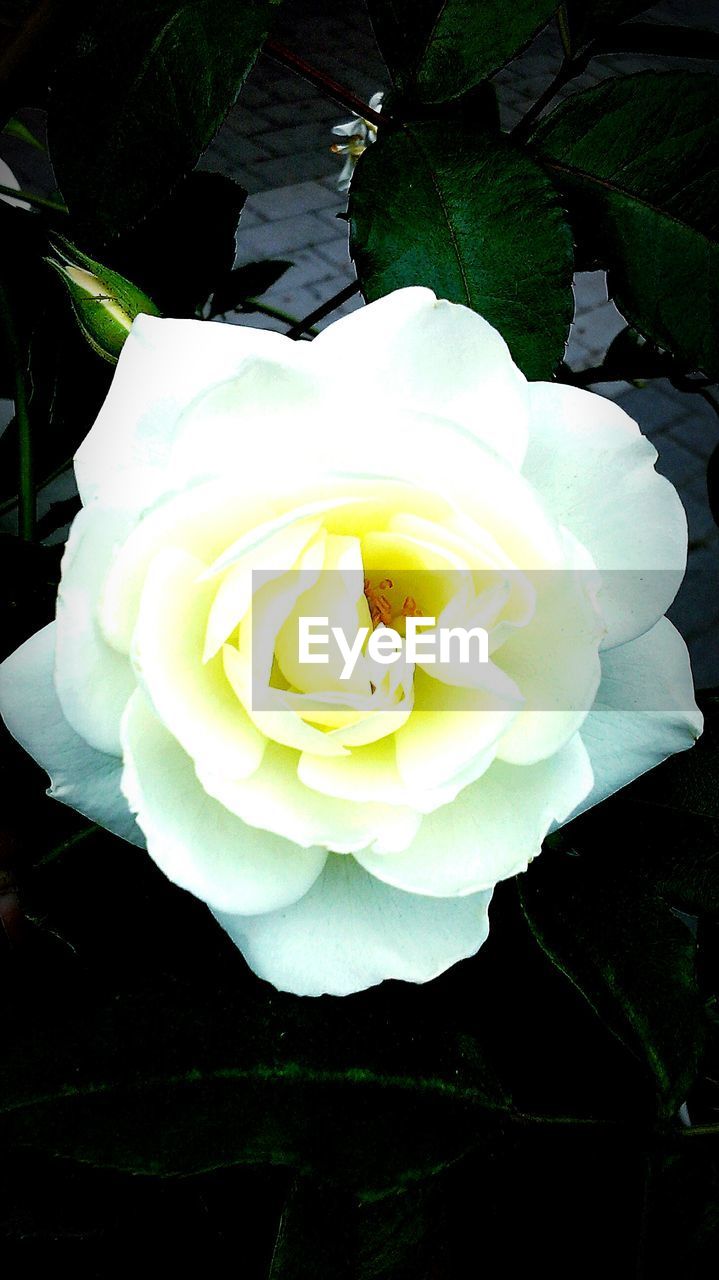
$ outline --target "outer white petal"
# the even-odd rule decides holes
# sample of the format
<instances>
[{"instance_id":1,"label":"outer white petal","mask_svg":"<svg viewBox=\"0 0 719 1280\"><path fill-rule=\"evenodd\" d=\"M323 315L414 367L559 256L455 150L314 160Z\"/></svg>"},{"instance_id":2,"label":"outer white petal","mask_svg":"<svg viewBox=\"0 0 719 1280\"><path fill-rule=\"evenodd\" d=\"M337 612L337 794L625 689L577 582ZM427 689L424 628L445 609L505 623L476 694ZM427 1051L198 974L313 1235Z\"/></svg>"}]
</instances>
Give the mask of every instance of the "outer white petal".
<instances>
[{"instance_id":1,"label":"outer white petal","mask_svg":"<svg viewBox=\"0 0 719 1280\"><path fill-rule=\"evenodd\" d=\"M496 651L496 660L519 687L526 700L525 707L498 745L497 757L512 764L530 764L550 756L573 737L580 728L594 701L601 676L600 643L605 633L605 622L598 612L596 598L598 574L573 566L569 557L566 569L538 574L530 579L536 587L536 604L534 616L526 627L516 629Z\"/></svg>"},{"instance_id":2,"label":"outer white petal","mask_svg":"<svg viewBox=\"0 0 719 1280\"><path fill-rule=\"evenodd\" d=\"M304 848L322 847L344 855L369 846L390 851L406 848L415 837L420 821L419 815L406 805L338 799L311 789L300 781L297 774L298 756L292 749L269 743L261 765L251 778L234 780L198 767L198 774L205 790L244 822L265 832L270 831Z\"/></svg>"},{"instance_id":3,"label":"outer white petal","mask_svg":"<svg viewBox=\"0 0 719 1280\"><path fill-rule=\"evenodd\" d=\"M3 663L0 669L0 710L9 730L23 747L50 776L51 784L48 794L74 808L92 821L135 844L144 845L144 839L121 792L121 763L116 757L93 749L71 728L64 716L55 689L53 675L56 625L52 623L34 635Z\"/></svg>"},{"instance_id":4,"label":"outer white petal","mask_svg":"<svg viewBox=\"0 0 719 1280\"><path fill-rule=\"evenodd\" d=\"M665 613L677 591L686 566L687 527L684 509L673 485L653 469L658 454L636 424L617 404L592 393L560 384L530 383L530 439L523 472L542 496L550 511L587 549L605 578L600 603L609 628L603 647L611 648L644 633Z\"/></svg>"},{"instance_id":5,"label":"outer white petal","mask_svg":"<svg viewBox=\"0 0 719 1280\"><path fill-rule=\"evenodd\" d=\"M367 353L362 365L361 382L365 394L375 388L382 396L428 413L437 413L465 426L513 465L521 466L527 443L526 381L512 360L503 338L489 323L470 309L436 298L430 289L415 287L398 290L334 322L315 339L308 354L312 363L353 368L359 352Z\"/></svg>"},{"instance_id":6,"label":"outer white petal","mask_svg":"<svg viewBox=\"0 0 719 1280\"><path fill-rule=\"evenodd\" d=\"M127 533L128 522L121 513L93 508L82 510L74 521L62 561L62 576L57 599L56 688L65 716L74 729L94 748L120 756L120 723L123 711L137 684L128 658L110 647L101 633L98 622L99 599L114 549Z\"/></svg>"},{"instance_id":7,"label":"outer white petal","mask_svg":"<svg viewBox=\"0 0 719 1280\"><path fill-rule=\"evenodd\" d=\"M276 333L231 325L190 320L163 319L140 314L134 322L120 356L110 390L96 422L76 454L75 467L78 485L84 504L100 497L104 504L138 512L168 489L167 461L181 413L194 398L212 386L234 376L255 359L295 363L294 348L298 345Z\"/></svg>"},{"instance_id":8,"label":"outer white petal","mask_svg":"<svg viewBox=\"0 0 719 1280\"><path fill-rule=\"evenodd\" d=\"M301 995L347 995L391 978L419 983L429 981L463 958L475 954L487 937L490 891L461 899L432 899L396 891L365 873L351 856L330 855L324 870L312 889L293 907L260 916L249 917L215 912L217 918L243 953L252 970L279 989Z\"/></svg>"},{"instance_id":9,"label":"outer white petal","mask_svg":"<svg viewBox=\"0 0 719 1280\"><path fill-rule=\"evenodd\" d=\"M384 882L413 893L435 896L461 896L473 894L523 870L540 851L543 840L553 822L565 820L592 788L592 774L588 755L578 734L554 756L535 765L517 766L496 761L478 781L465 788L453 802L425 817L414 842L399 854L357 853L357 861Z\"/></svg>"},{"instance_id":10,"label":"outer white petal","mask_svg":"<svg viewBox=\"0 0 719 1280\"><path fill-rule=\"evenodd\" d=\"M302 849L265 831L249 828L206 793L198 780L189 757L155 716L140 690L133 696L123 719L124 770L122 780L123 791L146 837L149 854L171 880L219 910L249 913L272 911L297 901L315 881L325 863L326 851L317 849Z\"/></svg>"},{"instance_id":11,"label":"outer white petal","mask_svg":"<svg viewBox=\"0 0 719 1280\"><path fill-rule=\"evenodd\" d=\"M586 810L673 754L693 746L702 731L703 718L696 704L688 652L682 637L668 619L662 618L652 629L635 640L602 655L603 676L594 706L582 727L581 734L589 753L595 778L594 787L576 812Z\"/></svg>"}]
</instances>

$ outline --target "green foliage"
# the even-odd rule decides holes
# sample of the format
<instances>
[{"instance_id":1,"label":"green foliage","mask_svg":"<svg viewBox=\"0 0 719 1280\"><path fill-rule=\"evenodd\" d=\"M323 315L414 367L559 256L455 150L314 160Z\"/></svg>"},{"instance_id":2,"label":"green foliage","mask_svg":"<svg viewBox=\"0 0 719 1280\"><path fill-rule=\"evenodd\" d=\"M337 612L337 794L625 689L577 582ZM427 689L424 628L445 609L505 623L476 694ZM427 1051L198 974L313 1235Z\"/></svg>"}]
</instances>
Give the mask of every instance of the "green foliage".
<instances>
[{"instance_id":1,"label":"green foliage","mask_svg":"<svg viewBox=\"0 0 719 1280\"><path fill-rule=\"evenodd\" d=\"M399 89L427 103L440 103L464 93L504 65L548 22L557 8L557 0L516 0L512 4L491 0L479 4L472 0L370 0L369 9L380 50Z\"/></svg>"},{"instance_id":2,"label":"green foliage","mask_svg":"<svg viewBox=\"0 0 719 1280\"><path fill-rule=\"evenodd\" d=\"M701 1034L700 1005L694 969L695 944L686 925L675 918L666 904L627 877L608 875L600 861L581 857L554 859L546 855L537 873L530 872L516 882L531 931L544 951L577 988L606 1025L633 1051L641 1056L654 1077L661 1115L674 1116L689 1092L696 1073Z\"/></svg>"},{"instance_id":3,"label":"green foliage","mask_svg":"<svg viewBox=\"0 0 719 1280\"><path fill-rule=\"evenodd\" d=\"M576 222L590 224L601 263L609 269L609 287L621 312L647 337L667 348L689 365L715 377L719 371L719 356L715 337L718 321L716 283L719 264L719 84L713 76L680 72L644 72L607 81L593 89L573 95L536 128L532 141L569 201Z\"/></svg>"},{"instance_id":4,"label":"green foliage","mask_svg":"<svg viewBox=\"0 0 719 1280\"><path fill-rule=\"evenodd\" d=\"M471 307L498 328L527 377L549 378L562 357L572 314L572 249L570 235L553 188L539 166L504 137L480 132L460 116L455 120L415 122L381 137L359 163L350 191L350 244L364 295L369 301L406 285L428 285L440 297Z\"/></svg>"},{"instance_id":5,"label":"green foliage","mask_svg":"<svg viewBox=\"0 0 719 1280\"><path fill-rule=\"evenodd\" d=\"M582 48L597 38L650 7L645 0L593 0L589 3L585 0L566 0L560 7L560 18L568 38L569 49L573 53Z\"/></svg>"},{"instance_id":6,"label":"green foliage","mask_svg":"<svg viewBox=\"0 0 719 1280\"><path fill-rule=\"evenodd\" d=\"M216 285L211 301L209 314L210 318L225 314L229 311L251 309L246 307L248 300L261 296L275 284L293 264L284 260L270 260L245 264L228 272Z\"/></svg>"},{"instance_id":7,"label":"green foliage","mask_svg":"<svg viewBox=\"0 0 719 1280\"><path fill-rule=\"evenodd\" d=\"M122 232L158 204L196 162L226 115L254 62L280 0L137 0L121 5L102 0L58 65L52 87L48 126L50 152L60 188L73 214L106 237Z\"/></svg>"},{"instance_id":8,"label":"green foliage","mask_svg":"<svg viewBox=\"0 0 719 1280\"><path fill-rule=\"evenodd\" d=\"M180 182L168 197L139 224L121 236L112 246L113 264L128 272L152 295L165 315L179 317L194 317L233 265L237 251L238 224L247 194L239 184L218 173L194 172Z\"/></svg>"},{"instance_id":9,"label":"green foliage","mask_svg":"<svg viewBox=\"0 0 719 1280\"><path fill-rule=\"evenodd\" d=\"M46 150L43 145L26 125L21 121L12 117L5 125L1 132L6 135L26 143L33 148L42 151Z\"/></svg>"}]
</instances>

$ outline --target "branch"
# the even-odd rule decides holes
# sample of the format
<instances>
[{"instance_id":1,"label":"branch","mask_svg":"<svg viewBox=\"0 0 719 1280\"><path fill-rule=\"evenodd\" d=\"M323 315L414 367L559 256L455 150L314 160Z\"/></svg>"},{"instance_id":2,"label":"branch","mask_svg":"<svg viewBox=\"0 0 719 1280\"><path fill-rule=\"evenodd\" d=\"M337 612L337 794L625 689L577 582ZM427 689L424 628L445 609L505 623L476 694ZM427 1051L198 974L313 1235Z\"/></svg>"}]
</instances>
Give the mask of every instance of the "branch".
<instances>
[{"instance_id":1,"label":"branch","mask_svg":"<svg viewBox=\"0 0 719 1280\"><path fill-rule=\"evenodd\" d=\"M36 526L36 498L33 475L32 444L25 377L17 335L5 289L0 285L0 321L5 330L14 372L15 412L18 428L19 450L19 478L18 482L19 504L18 526L20 535L26 541L34 541Z\"/></svg>"},{"instance_id":2,"label":"branch","mask_svg":"<svg viewBox=\"0 0 719 1280\"><path fill-rule=\"evenodd\" d=\"M564 86L585 70L588 63L595 53L595 44L591 44L580 53L572 56L569 52L569 37L562 5L557 17L565 57L555 78L544 91L518 123L510 132L515 140L523 142L529 137L533 123L548 104Z\"/></svg>"},{"instance_id":3,"label":"branch","mask_svg":"<svg viewBox=\"0 0 719 1280\"><path fill-rule=\"evenodd\" d=\"M16 189L0 183L0 195L5 196L9 196L17 200L22 200L39 208L48 210L68 215L69 211L66 205L43 196L23 189Z\"/></svg>"},{"instance_id":4,"label":"branch","mask_svg":"<svg viewBox=\"0 0 719 1280\"><path fill-rule=\"evenodd\" d=\"M359 97L347 88L271 37L265 43L263 52L278 64L297 74L343 106L376 126L387 121L387 113L381 116Z\"/></svg>"},{"instance_id":5,"label":"branch","mask_svg":"<svg viewBox=\"0 0 719 1280\"><path fill-rule=\"evenodd\" d=\"M295 324L287 331L287 336L294 339L300 338L303 333L310 332L313 326L335 310L360 290L359 281L355 281L346 286L337 294L314 310L303 320Z\"/></svg>"}]
</instances>

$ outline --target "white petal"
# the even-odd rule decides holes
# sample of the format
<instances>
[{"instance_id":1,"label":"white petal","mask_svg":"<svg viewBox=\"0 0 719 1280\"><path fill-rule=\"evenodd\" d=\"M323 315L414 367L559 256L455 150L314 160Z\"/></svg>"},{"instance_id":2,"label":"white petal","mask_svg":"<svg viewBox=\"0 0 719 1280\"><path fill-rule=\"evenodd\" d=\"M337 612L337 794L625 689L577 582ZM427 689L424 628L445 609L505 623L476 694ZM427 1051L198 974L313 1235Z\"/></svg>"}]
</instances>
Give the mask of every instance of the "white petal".
<instances>
[{"instance_id":1,"label":"white petal","mask_svg":"<svg viewBox=\"0 0 719 1280\"><path fill-rule=\"evenodd\" d=\"M367 127L359 117L348 122L332 127L331 131L334 135L343 136L355 136L353 135L365 136L367 132Z\"/></svg>"},{"instance_id":2,"label":"white petal","mask_svg":"<svg viewBox=\"0 0 719 1280\"><path fill-rule=\"evenodd\" d=\"M273 476L284 461L274 448L273 441L277 435L294 437L301 452L306 437L311 434L313 422L323 406L336 427L339 389L332 378L321 378L307 363L307 343L296 343L278 334L232 326L223 326L241 332L260 334L260 338L275 339L266 350L254 351L250 347L231 379L213 386L209 380L196 398L188 404L178 420L169 462L172 487L181 488L203 476L227 476L250 468L256 486L258 457L263 454L272 461L271 471L260 478L260 487L273 492Z\"/></svg>"},{"instance_id":3,"label":"white petal","mask_svg":"<svg viewBox=\"0 0 719 1280\"><path fill-rule=\"evenodd\" d=\"M168 489L167 463L181 413L194 398L212 386L238 374L249 360L293 361L295 343L276 333L239 326L191 320L163 319L140 314L135 321L121 352L108 396L91 431L78 450L75 461L77 483L84 503L100 497L104 504L133 511L140 511Z\"/></svg>"},{"instance_id":4,"label":"white petal","mask_svg":"<svg viewBox=\"0 0 719 1280\"><path fill-rule=\"evenodd\" d=\"M668 619L664 618L650 630L635 640L602 655L603 676L594 706L580 732L589 753L595 777L594 787L577 812L586 810L673 754L693 746L702 731L703 718L696 704L688 652L681 636Z\"/></svg>"},{"instance_id":5,"label":"white petal","mask_svg":"<svg viewBox=\"0 0 719 1280\"><path fill-rule=\"evenodd\" d=\"M11 734L50 776L51 784L48 794L77 810L90 820L131 842L142 846L145 842L121 792L121 763L116 757L93 749L71 728L64 716L56 694L53 675L56 625L52 623L31 637L0 666L0 710Z\"/></svg>"},{"instance_id":6,"label":"white petal","mask_svg":"<svg viewBox=\"0 0 719 1280\"><path fill-rule=\"evenodd\" d=\"M408 807L395 804L354 802L322 794L304 785L297 776L298 755L290 749L271 742L266 749L262 764L251 778L236 780L198 769L204 788L245 823L273 832L305 848L319 846L341 853L351 853L369 846L390 851L406 848L415 836L420 822L419 815Z\"/></svg>"},{"instance_id":7,"label":"white petal","mask_svg":"<svg viewBox=\"0 0 719 1280\"><path fill-rule=\"evenodd\" d=\"M184 552L167 548L156 555L148 571L133 641L133 657L138 675L158 717L198 765L233 778L250 776L261 763L266 740L252 723L225 676L221 654L203 664L203 649L207 623L217 584L201 580L205 564Z\"/></svg>"},{"instance_id":8,"label":"white petal","mask_svg":"<svg viewBox=\"0 0 719 1280\"><path fill-rule=\"evenodd\" d=\"M526 627L514 630L495 653L497 663L515 681L526 701L525 706L498 745L497 757L512 764L530 764L551 756L579 730L594 702L601 675L599 648L607 626L596 608L597 575L592 571L572 567L573 540L568 538L568 568L529 576L536 590L534 615Z\"/></svg>"},{"instance_id":9,"label":"white petal","mask_svg":"<svg viewBox=\"0 0 719 1280\"><path fill-rule=\"evenodd\" d=\"M599 570L606 571L600 602L609 630L603 646L612 647L642 634L665 613L678 589L686 566L687 528L684 509L673 485L654 470L657 452L630 417L613 402L583 390L559 384L530 383L530 440L523 473L535 486L558 521L567 526L589 552Z\"/></svg>"},{"instance_id":10,"label":"white petal","mask_svg":"<svg viewBox=\"0 0 719 1280\"><path fill-rule=\"evenodd\" d=\"M472 767L476 778L488 768L495 756L497 740L517 714L517 703L508 687L494 693L488 689L459 688L441 684L419 669L415 674L415 708L408 720L395 734L398 771L407 787L426 791L431 798L432 791L452 782Z\"/></svg>"},{"instance_id":11,"label":"white petal","mask_svg":"<svg viewBox=\"0 0 719 1280\"><path fill-rule=\"evenodd\" d=\"M323 872L310 891L293 907L261 916L250 917L214 912L255 972L281 990L300 995L344 995L363 990L388 978L420 983L430 981L458 961L476 953L488 935L489 892L461 899L433 899L419 897L389 888L363 871L352 857L330 856Z\"/></svg>"},{"instance_id":12,"label":"white petal","mask_svg":"<svg viewBox=\"0 0 719 1280\"><path fill-rule=\"evenodd\" d=\"M414 287L398 290L332 323L311 344L309 355L311 362L354 368L359 350L366 353L361 372L362 391L376 387L386 401L390 398L428 413L437 413L466 427L514 466L521 466L527 443L526 380L514 364L504 339L489 323L470 309L439 299L429 289Z\"/></svg>"},{"instance_id":13,"label":"white petal","mask_svg":"<svg viewBox=\"0 0 719 1280\"><path fill-rule=\"evenodd\" d=\"M74 521L62 561L62 575L57 597L56 688L65 716L74 729L92 746L98 750L120 755L120 724L122 713L137 684L127 657L110 647L102 635L98 622L99 602L103 585L115 547L127 534L128 522L123 514L93 507L81 511Z\"/></svg>"},{"instance_id":14,"label":"white petal","mask_svg":"<svg viewBox=\"0 0 719 1280\"><path fill-rule=\"evenodd\" d=\"M412 893L446 896L473 894L523 870L539 852L543 840L553 822L565 820L592 788L592 775L589 758L578 734L554 756L535 765L515 766L496 761L483 776L460 793L455 800L424 818L416 839L400 854L357 853L357 860L373 874L385 882Z\"/></svg>"},{"instance_id":15,"label":"white petal","mask_svg":"<svg viewBox=\"0 0 719 1280\"><path fill-rule=\"evenodd\" d=\"M160 868L174 882L219 910L249 913L272 911L297 901L307 891L321 871L327 855L323 849L301 849L269 833L248 827L205 793L193 769L191 760L155 716L140 690L133 697L123 720L124 759L123 791L147 839L148 851Z\"/></svg>"}]
</instances>

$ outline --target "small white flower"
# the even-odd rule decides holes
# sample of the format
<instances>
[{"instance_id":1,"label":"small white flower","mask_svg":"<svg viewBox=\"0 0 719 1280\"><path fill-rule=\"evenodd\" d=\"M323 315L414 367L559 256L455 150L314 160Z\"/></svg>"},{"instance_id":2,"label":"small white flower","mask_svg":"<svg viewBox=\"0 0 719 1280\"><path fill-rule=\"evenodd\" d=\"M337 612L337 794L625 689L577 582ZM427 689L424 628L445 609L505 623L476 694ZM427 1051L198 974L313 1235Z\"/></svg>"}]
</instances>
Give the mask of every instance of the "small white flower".
<instances>
[{"instance_id":1,"label":"small white flower","mask_svg":"<svg viewBox=\"0 0 719 1280\"><path fill-rule=\"evenodd\" d=\"M352 120L332 128L333 134L346 138L346 142L332 144L331 151L336 154L341 154L346 157L344 166L338 178L338 189L343 192L348 190L357 159L366 150L368 145L376 141L377 127L375 123L357 115ZM384 93L379 91L370 98L369 105L372 110L379 112L381 109Z\"/></svg>"}]
</instances>

